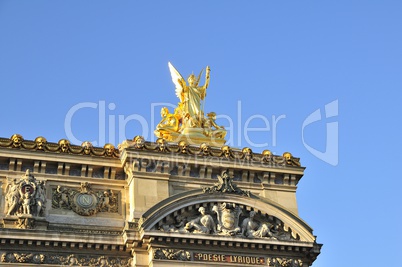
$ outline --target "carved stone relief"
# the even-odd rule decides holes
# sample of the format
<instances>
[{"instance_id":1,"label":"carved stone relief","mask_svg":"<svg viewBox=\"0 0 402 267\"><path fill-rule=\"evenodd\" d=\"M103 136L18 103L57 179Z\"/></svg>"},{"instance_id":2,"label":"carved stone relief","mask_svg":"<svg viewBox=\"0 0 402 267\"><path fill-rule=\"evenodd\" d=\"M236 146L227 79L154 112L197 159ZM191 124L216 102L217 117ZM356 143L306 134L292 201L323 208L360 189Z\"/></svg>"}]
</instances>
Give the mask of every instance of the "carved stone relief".
<instances>
[{"instance_id":1,"label":"carved stone relief","mask_svg":"<svg viewBox=\"0 0 402 267\"><path fill-rule=\"evenodd\" d=\"M172 249L162 249L158 248L154 250L154 259L163 259L174 260L187 261L191 260L191 256L190 252L184 250Z\"/></svg>"},{"instance_id":2,"label":"carved stone relief","mask_svg":"<svg viewBox=\"0 0 402 267\"><path fill-rule=\"evenodd\" d=\"M219 182L210 187L204 187L203 190L204 193L213 193L217 192L224 193L231 193L235 194L244 195L250 197L250 191L246 191L239 188L233 182L234 177L229 177L228 172L226 171L222 171L221 175L217 175L218 180Z\"/></svg>"},{"instance_id":3,"label":"carved stone relief","mask_svg":"<svg viewBox=\"0 0 402 267\"><path fill-rule=\"evenodd\" d=\"M96 191L92 190L91 185L87 182L82 182L79 190L64 187L60 186L53 190L52 199L52 207L56 209L66 209L71 210L80 215L85 216L90 216L95 214L99 212L107 212L118 213L118 195L110 189L106 190L102 190Z\"/></svg>"},{"instance_id":4,"label":"carved stone relief","mask_svg":"<svg viewBox=\"0 0 402 267\"><path fill-rule=\"evenodd\" d=\"M244 207L235 203L211 203L208 211L206 207L202 206L197 210L192 208L181 212L169 215L160 222L155 228L165 232L173 232L199 234L206 234L228 236L232 236L251 239L258 238L262 238L276 240L299 240L298 234L294 237L290 228L286 229L283 223L278 218L271 216L259 214L253 210L249 211Z\"/></svg>"},{"instance_id":5,"label":"carved stone relief","mask_svg":"<svg viewBox=\"0 0 402 267\"><path fill-rule=\"evenodd\" d=\"M302 267L303 262L299 259L281 258L269 258L268 261L268 266L271 267Z\"/></svg>"},{"instance_id":6,"label":"carved stone relief","mask_svg":"<svg viewBox=\"0 0 402 267\"><path fill-rule=\"evenodd\" d=\"M0 261L4 263L21 263L44 264L51 264L65 266L75 266L108 267L127 267L132 266L132 259L130 258L111 257L103 256L96 257L94 256L87 256L71 254L69 255L52 254L38 253L3 252L0 257Z\"/></svg>"},{"instance_id":7,"label":"carved stone relief","mask_svg":"<svg viewBox=\"0 0 402 267\"><path fill-rule=\"evenodd\" d=\"M9 182L6 188L5 201L5 214L11 216L15 215L22 216L35 216L40 217L44 216L45 212L46 202L46 193L45 182L41 181L37 181L33 175L31 174L29 168L26 172L19 180L15 179Z\"/></svg>"},{"instance_id":8,"label":"carved stone relief","mask_svg":"<svg viewBox=\"0 0 402 267\"><path fill-rule=\"evenodd\" d=\"M14 222L17 228L24 229L34 229L36 225L35 224L35 220L32 218L18 218L18 220Z\"/></svg>"}]
</instances>

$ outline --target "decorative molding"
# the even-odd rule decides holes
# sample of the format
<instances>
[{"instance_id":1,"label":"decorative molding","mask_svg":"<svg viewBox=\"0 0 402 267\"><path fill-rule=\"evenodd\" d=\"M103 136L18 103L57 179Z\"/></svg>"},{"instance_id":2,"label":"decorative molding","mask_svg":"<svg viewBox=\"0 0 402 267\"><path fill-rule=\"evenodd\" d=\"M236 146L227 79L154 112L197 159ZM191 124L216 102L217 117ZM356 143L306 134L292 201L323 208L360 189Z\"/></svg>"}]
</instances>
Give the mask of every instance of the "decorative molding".
<instances>
[{"instance_id":1,"label":"decorative molding","mask_svg":"<svg viewBox=\"0 0 402 267\"><path fill-rule=\"evenodd\" d=\"M301 259L286 258L272 257L270 258L268 258L268 266L271 267L302 267L303 265L303 263Z\"/></svg>"},{"instance_id":2,"label":"decorative molding","mask_svg":"<svg viewBox=\"0 0 402 267\"><path fill-rule=\"evenodd\" d=\"M35 220L36 219L30 218L18 218L17 221L14 222L15 226L20 229L34 229L36 227Z\"/></svg>"},{"instance_id":3,"label":"decorative molding","mask_svg":"<svg viewBox=\"0 0 402 267\"><path fill-rule=\"evenodd\" d=\"M157 139L156 142L148 142L141 136L137 136L130 140L126 140L119 144L118 149L121 151L128 148L138 150L162 153L166 153L182 155L191 155L199 157L210 157L221 158L233 161L238 160L250 163L259 163L270 166L287 166L300 167L300 158L293 157L292 153L286 152L281 156L275 155L274 156L270 150L265 150L261 153L254 153L250 148L246 147L241 150L234 149L226 145L219 147L213 147L203 143L200 146L187 144L185 141L175 142L168 142L161 138Z\"/></svg>"},{"instance_id":4,"label":"decorative molding","mask_svg":"<svg viewBox=\"0 0 402 267\"><path fill-rule=\"evenodd\" d=\"M222 175L217 175L219 182L214 184L214 186L208 187L204 187L202 188L204 193L213 193L217 192L224 193L231 193L235 194L244 195L250 197L251 192L243 190L237 187L237 185L233 183L233 177L229 177L227 171L222 171Z\"/></svg>"},{"instance_id":5,"label":"decorative molding","mask_svg":"<svg viewBox=\"0 0 402 267\"><path fill-rule=\"evenodd\" d=\"M154 250L154 254L153 257L154 259L171 260L189 261L191 260L191 256L190 252L184 250L172 249L162 249L158 248Z\"/></svg>"},{"instance_id":6,"label":"decorative molding","mask_svg":"<svg viewBox=\"0 0 402 267\"><path fill-rule=\"evenodd\" d=\"M3 147L15 149L21 149L33 151L40 151L58 153L63 153L79 155L88 155L100 157L119 158L119 150L115 148L112 144L107 144L102 148L98 147L94 147L91 142L85 141L79 146L70 144L70 141L66 139L62 139L55 143L48 142L45 138L41 136L37 137L34 141L30 140L26 140L19 134L13 134L9 139L5 138L0 138L0 147Z\"/></svg>"},{"instance_id":7,"label":"decorative molding","mask_svg":"<svg viewBox=\"0 0 402 267\"><path fill-rule=\"evenodd\" d=\"M47 228L47 230L57 231L64 232L85 233L83 234L93 234L112 235L121 235L122 233L122 231L102 230L88 229L78 228L74 228L63 226L59 226L49 225Z\"/></svg>"},{"instance_id":8,"label":"decorative molding","mask_svg":"<svg viewBox=\"0 0 402 267\"><path fill-rule=\"evenodd\" d=\"M97 257L91 256L86 256L71 254L69 255L45 253L35 253L27 252L29 253L11 252L3 252L0 257L0 261L4 263L19 263L42 264L55 264L65 266L87 266L118 267L127 267L132 266L132 259L127 257L115 257L101 256Z\"/></svg>"}]
</instances>

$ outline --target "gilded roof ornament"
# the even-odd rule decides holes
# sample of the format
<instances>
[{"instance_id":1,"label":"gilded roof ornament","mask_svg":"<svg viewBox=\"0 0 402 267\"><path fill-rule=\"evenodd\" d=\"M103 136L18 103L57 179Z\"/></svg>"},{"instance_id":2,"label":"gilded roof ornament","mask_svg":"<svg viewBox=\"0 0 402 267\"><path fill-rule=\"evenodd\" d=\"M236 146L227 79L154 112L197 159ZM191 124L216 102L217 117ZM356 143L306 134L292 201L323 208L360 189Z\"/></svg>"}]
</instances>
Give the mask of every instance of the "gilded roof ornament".
<instances>
[{"instance_id":1,"label":"gilded roof ornament","mask_svg":"<svg viewBox=\"0 0 402 267\"><path fill-rule=\"evenodd\" d=\"M200 73L197 78L194 74L191 74L186 82L182 75L176 70L170 62L168 64L172 79L176 87L175 92L180 101L172 114L166 106L161 109L161 120L154 132L157 137L170 141L179 142L184 141L188 144L199 144L206 143L211 145L220 146L225 143L226 129L222 126L216 125L216 112L209 112L205 117L204 110L206 91L209 85L210 77L210 70L209 66L206 67L205 76L205 82L203 86L199 85L203 70Z\"/></svg>"},{"instance_id":2,"label":"gilded roof ornament","mask_svg":"<svg viewBox=\"0 0 402 267\"><path fill-rule=\"evenodd\" d=\"M103 148L99 147L94 147L91 142L87 141L83 142L80 146L72 145L69 140L65 139L61 139L56 143L48 142L46 138L42 136L37 137L33 140L26 140L19 134L15 134L8 138L0 138L0 147L3 147L15 149L22 149L34 151L40 151L58 153L62 153L80 155L86 155L104 157L119 158L119 150L115 148L113 144L106 144Z\"/></svg>"}]
</instances>

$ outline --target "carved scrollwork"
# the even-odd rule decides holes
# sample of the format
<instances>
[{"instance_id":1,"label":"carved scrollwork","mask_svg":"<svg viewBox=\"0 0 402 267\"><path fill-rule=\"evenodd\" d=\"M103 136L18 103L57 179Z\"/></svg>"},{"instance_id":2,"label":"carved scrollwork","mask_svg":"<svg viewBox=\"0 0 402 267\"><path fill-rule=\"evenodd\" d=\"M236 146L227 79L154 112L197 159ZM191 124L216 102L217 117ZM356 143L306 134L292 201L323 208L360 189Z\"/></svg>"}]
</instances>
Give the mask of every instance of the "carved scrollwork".
<instances>
[{"instance_id":1,"label":"carved scrollwork","mask_svg":"<svg viewBox=\"0 0 402 267\"><path fill-rule=\"evenodd\" d=\"M46 258L44 254L24 253L2 253L0 258L1 262L10 263L27 263L42 264L45 262L45 258Z\"/></svg>"},{"instance_id":2,"label":"carved scrollwork","mask_svg":"<svg viewBox=\"0 0 402 267\"><path fill-rule=\"evenodd\" d=\"M154 250L154 259L161 259L174 260L187 261L191 260L191 256L190 252L184 250L172 249L162 249L158 248Z\"/></svg>"},{"instance_id":3,"label":"carved scrollwork","mask_svg":"<svg viewBox=\"0 0 402 267\"><path fill-rule=\"evenodd\" d=\"M35 220L32 218L18 218L18 220L14 222L17 228L24 229L34 229L35 227Z\"/></svg>"},{"instance_id":4,"label":"carved scrollwork","mask_svg":"<svg viewBox=\"0 0 402 267\"><path fill-rule=\"evenodd\" d=\"M227 171L222 171L221 175L217 175L219 182L210 187L203 187L203 192L206 193L212 193L216 192L227 193L231 193L243 195L250 197L251 192L243 190L237 187L237 185L233 183L233 177L229 177Z\"/></svg>"},{"instance_id":5,"label":"carved scrollwork","mask_svg":"<svg viewBox=\"0 0 402 267\"><path fill-rule=\"evenodd\" d=\"M303 265L303 264L302 260L298 259L284 258L275 257L277 258L268 258L268 266L271 267L302 267Z\"/></svg>"},{"instance_id":6,"label":"carved scrollwork","mask_svg":"<svg viewBox=\"0 0 402 267\"><path fill-rule=\"evenodd\" d=\"M95 257L79 255L72 254L68 255L62 255L35 253L4 252L1 255L0 261L4 263L16 263L39 264L51 264L65 266L88 266L111 267L127 267L131 266L132 258L127 258L111 257L105 256Z\"/></svg>"},{"instance_id":7,"label":"carved scrollwork","mask_svg":"<svg viewBox=\"0 0 402 267\"><path fill-rule=\"evenodd\" d=\"M52 201L52 207L55 208L66 209L71 210L80 215L85 216L90 216L95 214L99 212L109 212L118 213L118 195L110 189L102 191L96 191L92 190L91 185L87 182L83 182L79 190L59 186L53 190Z\"/></svg>"}]
</instances>

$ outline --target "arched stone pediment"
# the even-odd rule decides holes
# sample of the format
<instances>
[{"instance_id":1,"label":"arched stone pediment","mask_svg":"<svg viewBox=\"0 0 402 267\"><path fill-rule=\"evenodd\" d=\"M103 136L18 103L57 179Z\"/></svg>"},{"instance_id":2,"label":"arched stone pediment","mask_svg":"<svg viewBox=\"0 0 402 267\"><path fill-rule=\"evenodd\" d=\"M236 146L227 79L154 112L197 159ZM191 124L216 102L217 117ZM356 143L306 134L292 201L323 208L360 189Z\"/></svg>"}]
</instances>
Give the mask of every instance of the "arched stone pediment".
<instances>
[{"instance_id":1,"label":"arched stone pediment","mask_svg":"<svg viewBox=\"0 0 402 267\"><path fill-rule=\"evenodd\" d=\"M194 190L175 195L160 202L145 212L141 221L141 228L146 232L162 232L171 233L175 235L186 234L198 234L224 236L255 239L256 238L287 241L315 242L315 238L312 233L312 229L302 220L298 216L279 205L266 199L253 195L250 196L218 192L212 193L205 193L201 190Z\"/></svg>"}]
</instances>

